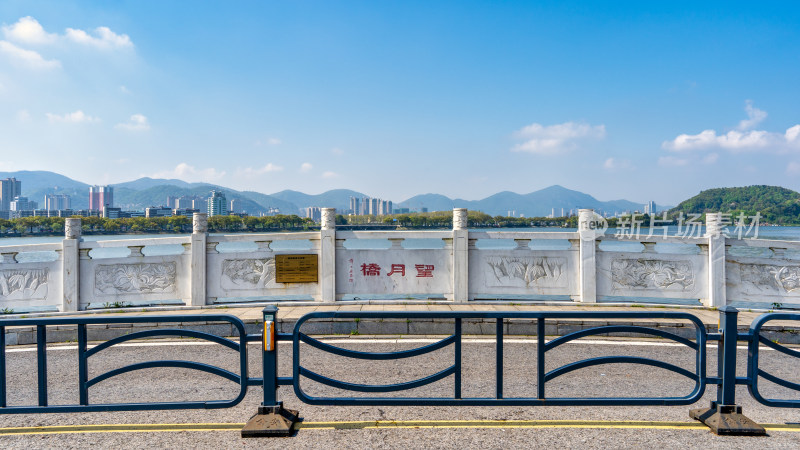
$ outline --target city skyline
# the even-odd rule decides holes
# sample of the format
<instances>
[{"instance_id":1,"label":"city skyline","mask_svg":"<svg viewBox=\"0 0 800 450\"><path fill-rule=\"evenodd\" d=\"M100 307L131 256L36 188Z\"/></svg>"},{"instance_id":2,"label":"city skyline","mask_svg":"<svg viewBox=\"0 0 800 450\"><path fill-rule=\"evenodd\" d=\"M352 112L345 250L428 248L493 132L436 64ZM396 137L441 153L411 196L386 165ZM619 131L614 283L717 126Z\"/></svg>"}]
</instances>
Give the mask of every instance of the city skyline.
<instances>
[{"instance_id":1,"label":"city skyline","mask_svg":"<svg viewBox=\"0 0 800 450\"><path fill-rule=\"evenodd\" d=\"M93 185L115 184L145 176L204 182L267 193L288 189L316 193L343 187L398 201L433 191L453 198L480 199L499 191L528 192L559 184L604 199L624 198L673 205L707 188L767 184L800 190L800 119L795 106L800 99L795 79L800 79L800 5L752 5L742 2L596 5L590 2L553 5L407 2L399 4L300 2L204 3L192 8L149 2L111 4L6 1L0 7L0 171L52 170Z\"/></svg>"}]
</instances>

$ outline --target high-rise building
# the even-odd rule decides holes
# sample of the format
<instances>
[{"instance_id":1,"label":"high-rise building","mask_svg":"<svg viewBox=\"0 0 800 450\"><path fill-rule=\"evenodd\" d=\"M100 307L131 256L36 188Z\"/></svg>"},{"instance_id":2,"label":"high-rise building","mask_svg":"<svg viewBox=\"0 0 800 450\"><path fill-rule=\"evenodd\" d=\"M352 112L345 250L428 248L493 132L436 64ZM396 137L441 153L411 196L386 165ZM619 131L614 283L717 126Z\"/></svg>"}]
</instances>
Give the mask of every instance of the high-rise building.
<instances>
[{"instance_id":1,"label":"high-rise building","mask_svg":"<svg viewBox=\"0 0 800 450\"><path fill-rule=\"evenodd\" d=\"M17 196L10 202L9 207L10 211L25 211L38 209L38 203L34 201L30 201L27 197Z\"/></svg>"},{"instance_id":2,"label":"high-rise building","mask_svg":"<svg viewBox=\"0 0 800 450\"><path fill-rule=\"evenodd\" d=\"M240 199L232 199L229 203L229 211L232 213L239 213L243 212L242 200Z\"/></svg>"},{"instance_id":3,"label":"high-rise building","mask_svg":"<svg viewBox=\"0 0 800 450\"><path fill-rule=\"evenodd\" d=\"M210 218L217 215L228 215L228 206L226 198L224 193L215 190L211 190L211 195L207 201L207 213Z\"/></svg>"},{"instance_id":4,"label":"high-rise building","mask_svg":"<svg viewBox=\"0 0 800 450\"><path fill-rule=\"evenodd\" d=\"M64 194L47 194L45 196L44 209L50 211L55 211L62 210L71 209L71 196Z\"/></svg>"},{"instance_id":5,"label":"high-rise building","mask_svg":"<svg viewBox=\"0 0 800 450\"><path fill-rule=\"evenodd\" d=\"M321 220L321 208L319 207L307 207L306 210L306 218L310 218L315 222L320 222Z\"/></svg>"},{"instance_id":6,"label":"high-rise building","mask_svg":"<svg viewBox=\"0 0 800 450\"><path fill-rule=\"evenodd\" d=\"M103 207L114 207L113 194L113 187L109 186L89 186L89 210L102 212Z\"/></svg>"},{"instance_id":7,"label":"high-rise building","mask_svg":"<svg viewBox=\"0 0 800 450\"><path fill-rule=\"evenodd\" d=\"M174 209L176 206L177 197L173 196L167 196L167 199L166 206Z\"/></svg>"},{"instance_id":8,"label":"high-rise building","mask_svg":"<svg viewBox=\"0 0 800 450\"><path fill-rule=\"evenodd\" d=\"M651 215L656 213L657 212L656 207L656 205L654 201L650 201L644 205L644 213L647 214Z\"/></svg>"},{"instance_id":9,"label":"high-rise building","mask_svg":"<svg viewBox=\"0 0 800 450\"><path fill-rule=\"evenodd\" d=\"M349 202L349 208L352 214L357 215L361 214L360 209L361 211L361 199L354 197L350 197Z\"/></svg>"},{"instance_id":10,"label":"high-rise building","mask_svg":"<svg viewBox=\"0 0 800 450\"><path fill-rule=\"evenodd\" d=\"M0 180L0 210L5 211L10 210L10 203L17 197L21 196L21 181L14 178L9 178Z\"/></svg>"}]
</instances>

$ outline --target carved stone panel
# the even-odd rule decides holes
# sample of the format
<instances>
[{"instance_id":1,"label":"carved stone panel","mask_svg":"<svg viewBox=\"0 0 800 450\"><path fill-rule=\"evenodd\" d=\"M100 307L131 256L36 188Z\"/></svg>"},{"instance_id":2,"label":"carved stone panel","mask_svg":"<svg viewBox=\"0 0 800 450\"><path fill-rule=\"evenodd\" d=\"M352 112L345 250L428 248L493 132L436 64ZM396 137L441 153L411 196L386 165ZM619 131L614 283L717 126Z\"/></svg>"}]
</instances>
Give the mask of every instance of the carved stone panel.
<instances>
[{"instance_id":1,"label":"carved stone panel","mask_svg":"<svg viewBox=\"0 0 800 450\"><path fill-rule=\"evenodd\" d=\"M695 282L695 277L691 261L685 260L668 261L666 260L638 258L634 259L619 258L612 261L612 279L613 289L632 289L636 290L651 289L686 291L693 289Z\"/></svg>"},{"instance_id":2,"label":"carved stone panel","mask_svg":"<svg viewBox=\"0 0 800 450\"><path fill-rule=\"evenodd\" d=\"M490 257L485 260L488 266L487 281L487 286L494 287L567 287L567 259L560 257Z\"/></svg>"},{"instance_id":3,"label":"carved stone panel","mask_svg":"<svg viewBox=\"0 0 800 450\"><path fill-rule=\"evenodd\" d=\"M176 263L172 262L164 263L149 263L102 265L97 267L95 273L95 286L94 290L96 295L143 294L175 292L176 279Z\"/></svg>"},{"instance_id":4,"label":"carved stone panel","mask_svg":"<svg viewBox=\"0 0 800 450\"><path fill-rule=\"evenodd\" d=\"M789 293L800 294L800 266L784 265L750 264L740 264L741 279L744 290L752 292L762 292L788 294Z\"/></svg>"},{"instance_id":5,"label":"carved stone panel","mask_svg":"<svg viewBox=\"0 0 800 450\"><path fill-rule=\"evenodd\" d=\"M48 289L48 279L49 271L46 267L42 269L26 269L4 270L0 271L0 300L42 300L47 297Z\"/></svg>"},{"instance_id":6,"label":"carved stone panel","mask_svg":"<svg viewBox=\"0 0 800 450\"><path fill-rule=\"evenodd\" d=\"M263 258L261 259L250 259L224 260L222 264L221 287L226 290L249 290L266 288L275 284L275 262L274 258Z\"/></svg>"}]
</instances>

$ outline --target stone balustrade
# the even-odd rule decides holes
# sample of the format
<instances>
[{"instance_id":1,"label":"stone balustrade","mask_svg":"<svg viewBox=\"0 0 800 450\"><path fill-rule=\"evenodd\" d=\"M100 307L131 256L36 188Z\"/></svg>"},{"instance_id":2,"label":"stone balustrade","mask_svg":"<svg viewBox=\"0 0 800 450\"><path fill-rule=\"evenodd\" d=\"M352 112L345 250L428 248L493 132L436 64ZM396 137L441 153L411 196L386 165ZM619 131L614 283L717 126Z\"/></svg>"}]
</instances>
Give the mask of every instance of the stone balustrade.
<instances>
[{"instance_id":1,"label":"stone balustrade","mask_svg":"<svg viewBox=\"0 0 800 450\"><path fill-rule=\"evenodd\" d=\"M295 300L327 302L358 299L438 299L459 302L499 299L576 301L584 303L660 299L719 307L734 301L781 303L800 297L800 262L790 256L800 250L800 242L729 239L722 233L720 215L707 214L706 235L693 237L659 236L617 236L604 233L604 220L590 210L580 210L578 231L469 231L466 209L455 209L452 231L336 231L334 209L324 209L320 232L208 235L206 214L195 214L191 236L83 242L80 219L67 219L64 241L54 244L0 246L0 309L17 311L50 310L75 311L99 306L178 304L197 306L233 302ZM277 282L276 255L317 255L318 269L317 282ZM97 250L127 247L126 256L96 257ZM30 260L20 256L40 251L53 255L49 260ZM174 253L158 254L148 249L168 245L178 248ZM755 249L755 253L735 256L732 247ZM680 251L669 249L676 243Z\"/></svg>"}]
</instances>

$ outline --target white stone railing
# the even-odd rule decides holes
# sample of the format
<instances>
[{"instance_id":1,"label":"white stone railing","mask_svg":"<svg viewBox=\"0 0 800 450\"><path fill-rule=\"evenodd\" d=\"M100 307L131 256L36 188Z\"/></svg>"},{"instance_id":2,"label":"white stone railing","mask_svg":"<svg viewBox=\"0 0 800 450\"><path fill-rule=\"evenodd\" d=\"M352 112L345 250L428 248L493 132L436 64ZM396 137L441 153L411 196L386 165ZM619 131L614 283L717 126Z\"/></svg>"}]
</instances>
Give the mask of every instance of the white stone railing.
<instances>
[{"instance_id":1,"label":"white stone railing","mask_svg":"<svg viewBox=\"0 0 800 450\"><path fill-rule=\"evenodd\" d=\"M45 308L73 311L99 306L175 303L196 306L225 302L302 299L326 302L357 298L441 298L458 302L487 299L529 299L585 302L666 299L721 306L733 301L781 303L800 297L800 262L786 254L800 250L800 242L727 239L715 232L720 217L709 213L705 237L618 237L594 232L591 210L580 210L578 232L467 231L465 209L455 209L453 231L335 231L332 209L325 209L320 232L208 235L205 214L194 215L192 236L84 242L80 236L80 219L67 219L65 240L56 244L0 246L0 310L26 311ZM277 283L274 256L282 254L318 255L318 281L307 283ZM148 247L179 244L184 250L163 255L149 254ZM731 256L730 247L764 248L763 255ZM96 257L97 249L129 248L125 257ZM50 252L50 261L30 261L20 255L35 252ZM685 244L680 253L659 244ZM514 243L508 248L491 244L499 239ZM304 241L307 248L288 246L289 241ZM220 251L221 246L238 243L239 249ZM632 252L618 247L618 242L630 242Z\"/></svg>"}]
</instances>

